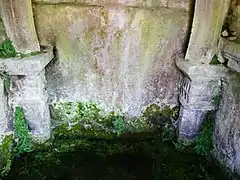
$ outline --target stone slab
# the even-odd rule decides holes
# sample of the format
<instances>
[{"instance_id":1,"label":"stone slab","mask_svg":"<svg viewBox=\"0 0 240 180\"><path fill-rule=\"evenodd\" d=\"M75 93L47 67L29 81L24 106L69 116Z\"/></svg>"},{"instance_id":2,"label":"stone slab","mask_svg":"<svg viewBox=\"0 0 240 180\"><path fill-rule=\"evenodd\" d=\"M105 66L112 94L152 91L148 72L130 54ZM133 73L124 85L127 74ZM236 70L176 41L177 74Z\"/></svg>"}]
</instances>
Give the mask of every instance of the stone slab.
<instances>
[{"instance_id":1,"label":"stone slab","mask_svg":"<svg viewBox=\"0 0 240 180\"><path fill-rule=\"evenodd\" d=\"M177 67L187 76L192 80L217 80L225 77L227 72L230 70L221 65L210 65L207 63L202 63L198 61L191 60L185 59L177 59L176 62Z\"/></svg>"},{"instance_id":2,"label":"stone slab","mask_svg":"<svg viewBox=\"0 0 240 180\"><path fill-rule=\"evenodd\" d=\"M45 74L45 70L43 70L36 76L23 76L25 77L13 76L12 78L12 82L11 95L10 93L9 98L12 102L19 103L17 102L32 101L38 101L40 100L47 101L46 83Z\"/></svg>"},{"instance_id":3,"label":"stone slab","mask_svg":"<svg viewBox=\"0 0 240 180\"><path fill-rule=\"evenodd\" d=\"M10 75L36 75L43 70L48 63L53 59L53 53L52 51L48 51L48 52L38 54L38 55L21 58L20 57L3 59L1 57L0 60L0 71L8 73Z\"/></svg>"},{"instance_id":4,"label":"stone slab","mask_svg":"<svg viewBox=\"0 0 240 180\"><path fill-rule=\"evenodd\" d=\"M150 104L155 103L159 105L166 104L173 106L178 105L178 94L177 87L179 72L175 66L174 61L175 57L182 56L185 40L187 35L189 15L187 11L164 8L153 9L143 8L137 8L117 6L103 7L77 6L62 4L61 6L55 5L36 4L34 8L35 21L39 39L42 45L56 45L57 51L57 59L47 67L46 74L48 85L47 85L50 98L50 103L59 102L92 101L102 106L106 111L121 110L130 116L138 116L144 108Z\"/></svg>"}]
</instances>

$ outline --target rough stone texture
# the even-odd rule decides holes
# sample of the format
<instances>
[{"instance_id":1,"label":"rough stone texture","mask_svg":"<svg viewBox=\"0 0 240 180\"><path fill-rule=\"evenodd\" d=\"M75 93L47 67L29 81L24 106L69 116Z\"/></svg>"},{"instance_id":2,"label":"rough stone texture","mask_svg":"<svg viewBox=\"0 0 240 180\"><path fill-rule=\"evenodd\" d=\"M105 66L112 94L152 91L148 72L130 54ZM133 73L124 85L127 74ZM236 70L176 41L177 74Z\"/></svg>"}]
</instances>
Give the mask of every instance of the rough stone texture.
<instances>
[{"instance_id":1,"label":"rough stone texture","mask_svg":"<svg viewBox=\"0 0 240 180\"><path fill-rule=\"evenodd\" d=\"M187 10L189 10L191 0L143 0L145 1L141 0L33 0L34 3L38 3L57 4L63 3L65 4L86 5L102 6L111 5L120 5L124 6L141 7L149 7L156 8L160 7L175 8L179 8Z\"/></svg>"},{"instance_id":2,"label":"rough stone texture","mask_svg":"<svg viewBox=\"0 0 240 180\"><path fill-rule=\"evenodd\" d=\"M194 16L192 31L187 52L186 57L184 58L195 60L201 62L209 63L214 55L217 54L217 48L223 24L225 18L230 5L231 0L222 0L220 4L218 0L196 0Z\"/></svg>"},{"instance_id":3,"label":"rough stone texture","mask_svg":"<svg viewBox=\"0 0 240 180\"><path fill-rule=\"evenodd\" d=\"M226 74L229 70L222 66L212 66L207 64L203 64L188 60L179 60L175 62L178 67L184 74L180 81L180 94L179 98L181 105L181 109L179 119L180 124L179 125L179 134L180 138L185 138L190 139L194 138L197 134L203 122L208 111L213 110L217 108L217 104L212 100L217 97L218 99L221 94L221 87L222 81L225 78Z\"/></svg>"},{"instance_id":4,"label":"rough stone texture","mask_svg":"<svg viewBox=\"0 0 240 180\"><path fill-rule=\"evenodd\" d=\"M222 57L228 60L229 60L227 65L232 69L240 73L240 43L237 41L229 41L225 39L221 38L219 43L219 47L221 54Z\"/></svg>"},{"instance_id":5,"label":"rough stone texture","mask_svg":"<svg viewBox=\"0 0 240 180\"><path fill-rule=\"evenodd\" d=\"M7 99L4 92L4 80L0 78L0 145L1 143L3 135L9 130L8 124L9 125L8 109L7 104Z\"/></svg>"},{"instance_id":6,"label":"rough stone texture","mask_svg":"<svg viewBox=\"0 0 240 180\"><path fill-rule=\"evenodd\" d=\"M4 41L6 37L4 25L1 18L0 19L0 44Z\"/></svg>"},{"instance_id":7,"label":"rough stone texture","mask_svg":"<svg viewBox=\"0 0 240 180\"><path fill-rule=\"evenodd\" d=\"M239 152L240 146L240 74L232 72L228 74L225 84L223 84L222 100L216 115L215 127L214 136L215 154L217 158L223 165L228 167L232 172L234 171L240 173L240 150Z\"/></svg>"},{"instance_id":8,"label":"rough stone texture","mask_svg":"<svg viewBox=\"0 0 240 180\"><path fill-rule=\"evenodd\" d=\"M17 51L19 51L23 53L31 52L40 51L40 47L38 41L37 35L36 34L33 16L31 0L0 0L1 15L4 23L7 35L13 43Z\"/></svg>"},{"instance_id":9,"label":"rough stone texture","mask_svg":"<svg viewBox=\"0 0 240 180\"><path fill-rule=\"evenodd\" d=\"M21 58L19 57L15 58L11 58L5 59L0 58L0 71L7 72L8 72L9 75L36 75L45 68L45 67L53 58L53 54L50 49L50 51L43 53L38 54L38 55Z\"/></svg>"},{"instance_id":10,"label":"rough stone texture","mask_svg":"<svg viewBox=\"0 0 240 180\"><path fill-rule=\"evenodd\" d=\"M182 53L184 41L187 33L188 21L188 13L184 11L161 8L152 10L140 8L118 7L79 7L67 5L58 6L52 5L36 5L34 11L36 23L36 27L41 44L57 46L58 57L47 69L48 90L51 102L93 101L100 104L106 111L117 110L121 109L126 115L133 116L138 116L144 107L155 102L160 105L164 103L171 105L177 105L177 85L179 73L175 67L174 59Z\"/></svg>"}]
</instances>

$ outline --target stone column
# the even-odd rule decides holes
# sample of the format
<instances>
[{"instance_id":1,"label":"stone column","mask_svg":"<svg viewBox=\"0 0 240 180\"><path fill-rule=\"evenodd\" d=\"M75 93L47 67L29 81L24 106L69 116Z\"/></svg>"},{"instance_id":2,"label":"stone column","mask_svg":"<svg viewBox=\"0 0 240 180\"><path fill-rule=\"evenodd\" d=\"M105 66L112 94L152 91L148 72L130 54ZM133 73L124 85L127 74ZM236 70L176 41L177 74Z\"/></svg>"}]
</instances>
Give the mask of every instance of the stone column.
<instances>
[{"instance_id":1,"label":"stone column","mask_svg":"<svg viewBox=\"0 0 240 180\"><path fill-rule=\"evenodd\" d=\"M0 0L0 10L3 22L4 22L6 32L8 37L13 43L17 51L24 53L31 52L40 51L40 48L35 28L33 16L32 5L31 0Z\"/></svg>"},{"instance_id":2,"label":"stone column","mask_svg":"<svg viewBox=\"0 0 240 180\"><path fill-rule=\"evenodd\" d=\"M180 84L180 96L179 98L181 105L179 121L180 122L179 127L179 134L180 138L189 139L193 139L197 134L203 122L208 111L217 109L216 101L215 104L213 99L220 98L221 92L221 86L222 80L225 76L226 72L228 71L225 67L221 66L213 66L204 64L200 64L189 60L180 60L176 62L178 68L182 71L183 75Z\"/></svg>"},{"instance_id":3,"label":"stone column","mask_svg":"<svg viewBox=\"0 0 240 180\"><path fill-rule=\"evenodd\" d=\"M221 2L218 0L196 0L194 16L193 22L190 39L185 59L190 59L195 61L209 63L214 55L217 54L218 41L220 37L223 24L230 5L231 0L221 0Z\"/></svg>"},{"instance_id":4,"label":"stone column","mask_svg":"<svg viewBox=\"0 0 240 180\"><path fill-rule=\"evenodd\" d=\"M45 67L50 61L54 57L51 49L46 52L41 54L20 59L19 58L1 59L0 62L0 71L6 72L12 76L12 88L9 95L9 103L14 110L17 105L23 108L26 120L28 123L34 141L38 143L42 143L50 138L51 128L50 116L49 109L47 102L47 94L45 84Z\"/></svg>"}]
</instances>

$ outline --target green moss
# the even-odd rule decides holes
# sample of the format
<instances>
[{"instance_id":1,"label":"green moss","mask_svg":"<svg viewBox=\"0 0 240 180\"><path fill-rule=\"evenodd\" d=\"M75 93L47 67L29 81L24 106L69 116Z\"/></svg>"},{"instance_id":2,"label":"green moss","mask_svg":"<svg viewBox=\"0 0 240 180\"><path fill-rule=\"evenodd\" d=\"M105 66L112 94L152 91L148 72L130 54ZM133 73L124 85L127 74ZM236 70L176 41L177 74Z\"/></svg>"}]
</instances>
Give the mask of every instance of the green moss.
<instances>
[{"instance_id":1,"label":"green moss","mask_svg":"<svg viewBox=\"0 0 240 180\"><path fill-rule=\"evenodd\" d=\"M62 138L71 137L69 138L88 136L88 137L107 138L111 138L119 136L126 134L140 132L154 132L162 126L171 121L172 119L177 117L178 108L174 108L172 109L168 106L161 108L155 104L148 107L143 114L142 117L136 118L127 118L123 115L112 112L108 114L105 114L102 109L95 104L91 103L86 103L78 102L76 103L57 103L52 105L50 109L51 111L51 117L56 127L54 131L54 136Z\"/></svg>"},{"instance_id":2,"label":"green moss","mask_svg":"<svg viewBox=\"0 0 240 180\"><path fill-rule=\"evenodd\" d=\"M16 57L17 55L17 53L12 43L9 39L5 40L0 46L0 58L7 58Z\"/></svg>"},{"instance_id":3,"label":"green moss","mask_svg":"<svg viewBox=\"0 0 240 180\"><path fill-rule=\"evenodd\" d=\"M5 136L3 141L1 145L0 146L0 166L1 176L3 176L7 174L10 170L12 162L13 156L13 135L7 135L9 136Z\"/></svg>"},{"instance_id":4,"label":"green moss","mask_svg":"<svg viewBox=\"0 0 240 180\"><path fill-rule=\"evenodd\" d=\"M208 64L213 65L220 65L221 63L218 59L217 55L215 54L212 59L210 63Z\"/></svg>"},{"instance_id":5,"label":"green moss","mask_svg":"<svg viewBox=\"0 0 240 180\"><path fill-rule=\"evenodd\" d=\"M18 107L17 106L15 110L14 125L14 139L16 143L15 142L14 152L16 156L20 156L22 154L26 152L31 152L33 149L33 143L31 138L29 134L28 127L27 123L26 122L22 108Z\"/></svg>"},{"instance_id":6,"label":"green moss","mask_svg":"<svg viewBox=\"0 0 240 180\"><path fill-rule=\"evenodd\" d=\"M211 154L213 147L212 136L213 138L213 121L214 123L213 115L212 113L208 113L206 120L201 129L199 134L194 142L194 149L195 151L198 155L207 156Z\"/></svg>"}]
</instances>

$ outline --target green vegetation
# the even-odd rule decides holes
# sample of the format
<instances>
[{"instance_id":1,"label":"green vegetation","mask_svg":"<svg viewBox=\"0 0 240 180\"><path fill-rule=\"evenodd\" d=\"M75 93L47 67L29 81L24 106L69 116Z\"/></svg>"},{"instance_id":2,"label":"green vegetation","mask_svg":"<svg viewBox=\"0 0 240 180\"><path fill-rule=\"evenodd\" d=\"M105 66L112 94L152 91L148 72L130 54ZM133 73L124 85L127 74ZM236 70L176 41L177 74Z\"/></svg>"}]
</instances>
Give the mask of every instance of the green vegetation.
<instances>
[{"instance_id":1,"label":"green vegetation","mask_svg":"<svg viewBox=\"0 0 240 180\"><path fill-rule=\"evenodd\" d=\"M22 58L28 57L30 56L34 56L39 54L42 53L38 51L25 54L23 53L18 53L15 49L12 43L9 39L5 40L0 46L0 58L10 58L20 56Z\"/></svg>"},{"instance_id":2,"label":"green vegetation","mask_svg":"<svg viewBox=\"0 0 240 180\"><path fill-rule=\"evenodd\" d=\"M15 109L14 130L15 146L13 149L17 157L16 162L10 173L9 178L15 177L13 171L18 171L17 177L24 177L28 174L31 178L44 179L48 178L48 173L54 173L49 169L65 167L69 162L74 172L76 162L70 162L69 158L74 155L73 161L78 157L80 162L85 162L84 158L90 156L94 156L92 162L105 161L109 158L129 156L138 156L142 161L145 158L151 161L150 167L152 167L151 172L155 179L159 179L165 172L170 180L179 177L183 179L187 177L188 173L192 171L186 163L186 167L182 163L188 158L197 165L200 161L196 162L196 158L200 160L202 156L207 157L211 156L212 144L212 120L210 114L206 122L200 132L195 141L178 141L176 132L178 112L178 108L171 108L167 106L161 108L155 104L153 104L146 108L141 118L132 119L128 119L122 115L114 113L106 114L96 105L92 103L60 103L54 104L51 108L52 117L55 128L53 132L53 139L42 145L38 145L33 147L33 143L28 133L28 127L25 121L23 110L19 107ZM122 177L133 175L122 170L124 173L118 176ZM194 169L201 172L203 177L207 176L205 168L204 171ZM7 172L10 168L11 161L6 166ZM168 168L165 167L166 163Z\"/></svg>"},{"instance_id":3,"label":"green vegetation","mask_svg":"<svg viewBox=\"0 0 240 180\"><path fill-rule=\"evenodd\" d=\"M0 46L0 58L7 58L16 57L17 55L17 53L11 41L7 39L7 40L4 41Z\"/></svg>"},{"instance_id":4,"label":"green vegetation","mask_svg":"<svg viewBox=\"0 0 240 180\"><path fill-rule=\"evenodd\" d=\"M5 175L10 171L13 157L12 155L13 145L13 136L11 135L7 135L9 136L5 136L2 143L0 147L0 162L1 176L4 176Z\"/></svg>"},{"instance_id":5,"label":"green vegetation","mask_svg":"<svg viewBox=\"0 0 240 180\"><path fill-rule=\"evenodd\" d=\"M18 107L17 106L15 110L14 125L14 139L16 143L15 142L14 152L16 156L20 156L22 154L26 152L30 152L33 151L33 143L31 138L29 134L28 127L27 123L26 122L22 108Z\"/></svg>"},{"instance_id":6,"label":"green vegetation","mask_svg":"<svg viewBox=\"0 0 240 180\"><path fill-rule=\"evenodd\" d=\"M221 63L218 59L217 55L215 54L212 59L210 63L208 64L213 65L220 65Z\"/></svg>"},{"instance_id":7,"label":"green vegetation","mask_svg":"<svg viewBox=\"0 0 240 180\"><path fill-rule=\"evenodd\" d=\"M213 137L213 121L214 123L213 116L213 112L209 112L207 115L206 119L198 135L195 140L187 140L189 141L184 140L180 140L172 139L172 143L174 144L176 150L183 152L186 151L192 151L198 155L203 156L210 156L213 148L212 135Z\"/></svg>"},{"instance_id":8,"label":"green vegetation","mask_svg":"<svg viewBox=\"0 0 240 180\"><path fill-rule=\"evenodd\" d=\"M209 156L211 154L213 147L212 139L213 133L213 115L209 113L207 116L207 118L201 130L194 143L194 149L197 154L203 156Z\"/></svg>"},{"instance_id":9,"label":"green vegetation","mask_svg":"<svg viewBox=\"0 0 240 180\"><path fill-rule=\"evenodd\" d=\"M219 106L221 101L222 97L221 95L217 95L212 98L212 103L217 106Z\"/></svg>"}]
</instances>

